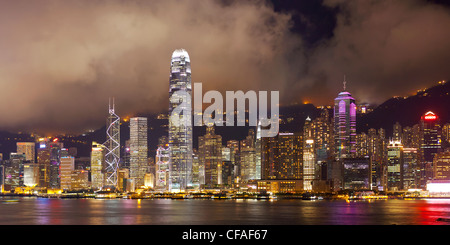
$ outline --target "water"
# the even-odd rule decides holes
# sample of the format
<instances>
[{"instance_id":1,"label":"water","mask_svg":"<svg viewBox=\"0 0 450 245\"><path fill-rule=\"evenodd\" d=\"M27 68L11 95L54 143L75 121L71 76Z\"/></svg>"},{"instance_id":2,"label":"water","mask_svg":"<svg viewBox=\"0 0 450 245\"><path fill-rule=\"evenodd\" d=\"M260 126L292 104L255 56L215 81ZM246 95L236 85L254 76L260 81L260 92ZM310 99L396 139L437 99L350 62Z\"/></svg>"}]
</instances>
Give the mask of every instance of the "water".
<instances>
[{"instance_id":1,"label":"water","mask_svg":"<svg viewBox=\"0 0 450 245\"><path fill-rule=\"evenodd\" d=\"M321 200L317 201L297 200L279 200L275 201L257 200L202 200L192 199L182 200L160 199L113 199L109 200L95 199L56 199L21 197L18 202L4 202L5 198L0 199L0 225L135 225L393 225L446 225L450 222L435 221L439 218L445 218L450 219L450 199L406 200L387 200L347 202L343 200Z\"/></svg>"}]
</instances>

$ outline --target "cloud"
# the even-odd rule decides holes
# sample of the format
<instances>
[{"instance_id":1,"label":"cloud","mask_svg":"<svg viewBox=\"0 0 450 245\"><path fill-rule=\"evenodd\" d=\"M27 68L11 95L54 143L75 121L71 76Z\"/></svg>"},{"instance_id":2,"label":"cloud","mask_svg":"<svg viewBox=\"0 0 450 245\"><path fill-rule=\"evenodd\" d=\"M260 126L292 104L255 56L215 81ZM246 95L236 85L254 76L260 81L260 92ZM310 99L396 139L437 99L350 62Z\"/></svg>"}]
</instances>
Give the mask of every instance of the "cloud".
<instances>
[{"instance_id":1,"label":"cloud","mask_svg":"<svg viewBox=\"0 0 450 245\"><path fill-rule=\"evenodd\" d=\"M361 101L379 103L394 95L403 96L411 95L415 91L449 78L450 74L448 67L450 60L450 47L447 43L450 38L450 33L447 28L450 24L450 13L448 8L422 1L369 1L363 0L351 1L329 0L324 2L326 6L339 9L333 38L324 41L311 57L308 63L310 68L308 76L313 77L323 76L331 88L339 89L342 85L343 76L346 74L348 90Z\"/></svg>"},{"instance_id":2,"label":"cloud","mask_svg":"<svg viewBox=\"0 0 450 245\"><path fill-rule=\"evenodd\" d=\"M246 1L186 1L176 0L154 1L89 0L69 1L48 0L44 1L3 1L0 16L0 129L41 132L65 132L78 133L103 126L107 115L108 97L116 97L116 111L121 116L131 116L137 113L161 112L168 108L168 92L170 57L176 48L185 48L191 57L193 82L203 82L203 90L266 90L279 90L282 103L310 101L317 105L330 104L341 89L344 73L347 78L347 88L359 102L379 103L394 95L405 95L443 79L449 79L450 48L448 44L450 20L449 9L422 1L379 1L357 0L353 1L325 0L322 7L336 10L336 24L332 34L315 41L314 45L304 45L301 33L295 33L293 12L276 12L270 4L262 0ZM315 15L303 14L301 21L317 27L305 17Z\"/></svg>"},{"instance_id":3,"label":"cloud","mask_svg":"<svg viewBox=\"0 0 450 245\"><path fill-rule=\"evenodd\" d=\"M218 1L87 1L51 1L29 2L16 1L4 3L0 11L0 51L0 97L3 102L0 106L0 126L5 129L71 132L81 132L91 127L96 128L104 124L107 111L108 98L113 95L116 99L116 110L120 116L132 115L139 112L159 112L167 108L170 58L174 49L185 48L191 56L193 82L202 82L205 90L259 90L273 90L288 77L290 64L285 56L299 45L298 38L289 31L290 18L288 14L275 13L269 5L262 1L241 2L237 1L224 4Z\"/></svg>"}]
</instances>

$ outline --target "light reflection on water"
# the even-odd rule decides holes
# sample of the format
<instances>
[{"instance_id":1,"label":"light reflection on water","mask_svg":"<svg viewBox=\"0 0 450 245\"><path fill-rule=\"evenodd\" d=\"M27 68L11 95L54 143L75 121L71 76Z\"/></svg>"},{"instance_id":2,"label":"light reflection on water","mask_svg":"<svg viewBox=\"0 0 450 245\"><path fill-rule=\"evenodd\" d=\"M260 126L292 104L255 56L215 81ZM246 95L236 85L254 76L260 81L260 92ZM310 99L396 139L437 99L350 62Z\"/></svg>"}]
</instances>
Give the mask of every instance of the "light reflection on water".
<instances>
[{"instance_id":1,"label":"light reflection on water","mask_svg":"<svg viewBox=\"0 0 450 245\"><path fill-rule=\"evenodd\" d=\"M364 201L348 203L340 200L330 201L325 200L317 201L295 200L262 201L250 200L182 200L160 199L115 199L111 200L97 199L58 199L36 198L21 198L19 202L11 203L0 203L0 224L47 225L139 225L147 224L154 225L170 225L174 224L195 225L279 225L283 224L294 225L389 225L394 224L403 225L446 225L450 223L446 222L435 221L440 218L450 219L450 199L406 200L380 200L369 202Z\"/></svg>"}]
</instances>

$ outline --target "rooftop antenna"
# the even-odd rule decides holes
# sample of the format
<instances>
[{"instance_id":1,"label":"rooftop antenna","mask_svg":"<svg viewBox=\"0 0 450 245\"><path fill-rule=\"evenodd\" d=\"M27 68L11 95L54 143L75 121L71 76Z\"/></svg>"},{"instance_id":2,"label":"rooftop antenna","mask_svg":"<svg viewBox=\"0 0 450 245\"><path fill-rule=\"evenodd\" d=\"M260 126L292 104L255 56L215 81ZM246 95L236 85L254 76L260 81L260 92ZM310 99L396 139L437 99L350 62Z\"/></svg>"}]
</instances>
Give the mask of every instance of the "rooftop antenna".
<instances>
[{"instance_id":1,"label":"rooftop antenna","mask_svg":"<svg viewBox=\"0 0 450 245\"><path fill-rule=\"evenodd\" d=\"M111 105L111 96L109 99L109 109L110 113L114 113L115 109L115 106L114 97L112 97L112 108Z\"/></svg>"}]
</instances>

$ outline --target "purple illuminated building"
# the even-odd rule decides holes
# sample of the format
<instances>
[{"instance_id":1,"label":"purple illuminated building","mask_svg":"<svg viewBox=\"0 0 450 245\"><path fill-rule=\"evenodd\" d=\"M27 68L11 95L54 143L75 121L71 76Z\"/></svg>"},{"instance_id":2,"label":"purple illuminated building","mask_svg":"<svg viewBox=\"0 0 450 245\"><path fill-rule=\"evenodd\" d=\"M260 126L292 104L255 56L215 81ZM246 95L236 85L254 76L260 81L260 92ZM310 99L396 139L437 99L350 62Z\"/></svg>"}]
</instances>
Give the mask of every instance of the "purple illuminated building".
<instances>
[{"instance_id":1,"label":"purple illuminated building","mask_svg":"<svg viewBox=\"0 0 450 245\"><path fill-rule=\"evenodd\" d=\"M335 156L337 160L344 158L355 157L356 130L356 109L355 100L349 92L343 91L338 96L335 100L334 115L334 129L335 151ZM344 88L345 91L345 85Z\"/></svg>"}]
</instances>

